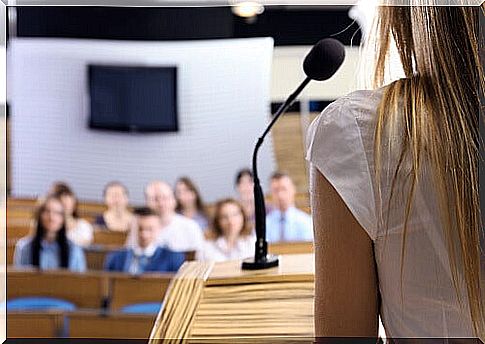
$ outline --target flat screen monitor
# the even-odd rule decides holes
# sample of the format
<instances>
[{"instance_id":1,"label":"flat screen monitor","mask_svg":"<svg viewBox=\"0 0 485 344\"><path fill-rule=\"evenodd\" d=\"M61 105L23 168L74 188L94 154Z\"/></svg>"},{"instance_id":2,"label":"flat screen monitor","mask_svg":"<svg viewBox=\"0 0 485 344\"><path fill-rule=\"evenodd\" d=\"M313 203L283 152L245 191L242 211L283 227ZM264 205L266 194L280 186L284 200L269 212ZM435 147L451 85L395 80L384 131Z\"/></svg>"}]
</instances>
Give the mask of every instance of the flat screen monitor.
<instances>
[{"instance_id":1,"label":"flat screen monitor","mask_svg":"<svg viewBox=\"0 0 485 344\"><path fill-rule=\"evenodd\" d=\"M107 130L145 132L171 132L178 131L177 98L177 67L164 67L88 65L88 72L90 103L90 119L89 124L90 128Z\"/></svg>"}]
</instances>

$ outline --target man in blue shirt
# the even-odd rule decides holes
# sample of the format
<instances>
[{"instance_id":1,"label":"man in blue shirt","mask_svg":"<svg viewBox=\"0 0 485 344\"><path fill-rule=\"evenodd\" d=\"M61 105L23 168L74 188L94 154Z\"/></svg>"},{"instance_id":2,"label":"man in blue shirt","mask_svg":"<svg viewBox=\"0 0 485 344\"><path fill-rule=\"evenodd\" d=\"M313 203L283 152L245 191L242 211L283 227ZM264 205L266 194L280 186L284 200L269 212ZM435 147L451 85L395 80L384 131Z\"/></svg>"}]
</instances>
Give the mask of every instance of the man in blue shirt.
<instances>
[{"instance_id":1,"label":"man in blue shirt","mask_svg":"<svg viewBox=\"0 0 485 344\"><path fill-rule=\"evenodd\" d=\"M166 248L158 246L157 239L160 229L160 219L158 214L153 210L146 207L135 209L138 227L137 236L137 245L133 248L124 249L113 253L107 256L105 263L105 270L125 272L132 274L141 274L145 272L176 272L185 260L185 255L181 252L174 252Z\"/></svg>"},{"instance_id":2,"label":"man in blue shirt","mask_svg":"<svg viewBox=\"0 0 485 344\"><path fill-rule=\"evenodd\" d=\"M295 207L295 197L296 191L294 183L288 175L280 172L275 172L271 178L271 193L274 209L266 216L266 222L267 242L273 242L296 241L313 241L313 229L311 216Z\"/></svg>"}]
</instances>

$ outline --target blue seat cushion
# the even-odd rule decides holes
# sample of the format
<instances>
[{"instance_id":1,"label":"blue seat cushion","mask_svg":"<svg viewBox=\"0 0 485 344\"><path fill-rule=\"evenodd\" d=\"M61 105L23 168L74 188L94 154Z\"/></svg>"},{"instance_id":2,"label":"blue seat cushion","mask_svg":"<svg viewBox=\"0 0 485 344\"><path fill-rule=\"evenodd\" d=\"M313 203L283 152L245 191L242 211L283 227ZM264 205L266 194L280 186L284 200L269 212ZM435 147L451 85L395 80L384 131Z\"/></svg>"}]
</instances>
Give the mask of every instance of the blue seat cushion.
<instances>
[{"instance_id":1,"label":"blue seat cushion","mask_svg":"<svg viewBox=\"0 0 485 344\"><path fill-rule=\"evenodd\" d=\"M158 302L148 302L144 303L141 303L133 304L125 306L119 310L123 313L142 314L157 314L160 310L162 308L162 304Z\"/></svg>"},{"instance_id":2,"label":"blue seat cushion","mask_svg":"<svg viewBox=\"0 0 485 344\"><path fill-rule=\"evenodd\" d=\"M6 305L7 311L24 310L44 310L53 309L67 311L72 311L76 309L76 306L70 302L62 299L53 298L49 297L21 297L17 298L8 300Z\"/></svg>"}]
</instances>

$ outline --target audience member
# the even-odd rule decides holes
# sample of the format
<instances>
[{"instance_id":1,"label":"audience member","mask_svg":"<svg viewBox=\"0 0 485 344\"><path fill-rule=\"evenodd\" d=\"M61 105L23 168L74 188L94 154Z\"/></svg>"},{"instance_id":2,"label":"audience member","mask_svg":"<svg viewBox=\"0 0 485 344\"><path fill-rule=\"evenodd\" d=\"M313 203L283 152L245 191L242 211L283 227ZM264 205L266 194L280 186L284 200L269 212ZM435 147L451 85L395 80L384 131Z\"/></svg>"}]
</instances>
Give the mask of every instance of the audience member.
<instances>
[{"instance_id":1,"label":"audience member","mask_svg":"<svg viewBox=\"0 0 485 344\"><path fill-rule=\"evenodd\" d=\"M175 194L177 203L176 212L189 218L194 220L199 225L201 229L205 230L208 226L208 218L206 209L199 192L192 180L187 177L182 177L178 179L175 188Z\"/></svg>"},{"instance_id":2,"label":"audience member","mask_svg":"<svg viewBox=\"0 0 485 344\"><path fill-rule=\"evenodd\" d=\"M91 224L78 216L77 204L78 202L73 191L69 186L69 185L63 182L55 182L49 194L54 196L60 199L66 213L66 226L68 239L80 246L85 247L90 245L93 239L93 228Z\"/></svg>"},{"instance_id":3,"label":"audience member","mask_svg":"<svg viewBox=\"0 0 485 344\"><path fill-rule=\"evenodd\" d=\"M252 171L249 169L242 169L236 174L235 186L238 193L238 201L243 207L247 216L248 220L252 226L254 223L254 184Z\"/></svg>"},{"instance_id":4,"label":"audience member","mask_svg":"<svg viewBox=\"0 0 485 344\"><path fill-rule=\"evenodd\" d=\"M180 252L174 252L158 245L157 238L161 230L160 225L160 218L157 212L147 207L143 207L135 211L137 226L137 243L135 247L129 248L114 252L107 256L105 263L105 270L125 272L132 274L140 274L146 272L176 272L184 261L185 255Z\"/></svg>"},{"instance_id":5,"label":"audience member","mask_svg":"<svg viewBox=\"0 0 485 344\"><path fill-rule=\"evenodd\" d=\"M127 188L120 182L114 181L107 184L104 189L103 194L104 199L107 209L103 214L97 216L95 220L95 225L112 231L118 231L125 232L129 230L133 224L134 218L133 214L128 208L129 201Z\"/></svg>"},{"instance_id":6,"label":"audience member","mask_svg":"<svg viewBox=\"0 0 485 344\"><path fill-rule=\"evenodd\" d=\"M274 209L267 215L266 222L266 230L268 242L297 241L313 241L313 229L311 216L295 207L295 195L296 191L295 186L291 178L286 173L276 172L271 176L271 193Z\"/></svg>"},{"instance_id":7,"label":"audience member","mask_svg":"<svg viewBox=\"0 0 485 344\"><path fill-rule=\"evenodd\" d=\"M197 251L202 247L203 241L203 232L196 222L186 217L175 212L176 204L174 193L170 185L162 181L154 181L147 185L145 191L146 205L159 214L161 230L158 236L158 245L168 247L171 251L182 252ZM130 247L136 243L136 229L130 233L127 243Z\"/></svg>"},{"instance_id":8,"label":"audience member","mask_svg":"<svg viewBox=\"0 0 485 344\"><path fill-rule=\"evenodd\" d=\"M18 267L23 266L33 266L43 270L63 268L78 272L82 272L86 270L86 263L83 250L68 239L66 231L66 213L63 205L60 199L51 195L46 198L36 211L35 218L35 230L33 234L19 240L16 245L14 255L14 265Z\"/></svg>"},{"instance_id":9,"label":"audience member","mask_svg":"<svg viewBox=\"0 0 485 344\"><path fill-rule=\"evenodd\" d=\"M233 199L225 199L218 202L215 207L215 211L212 229L206 233L209 240L206 240L202 249L197 254L197 258L201 260L218 261L241 259L249 257L254 254L255 237L251 234L252 230L248 222L244 209L240 203Z\"/></svg>"}]
</instances>

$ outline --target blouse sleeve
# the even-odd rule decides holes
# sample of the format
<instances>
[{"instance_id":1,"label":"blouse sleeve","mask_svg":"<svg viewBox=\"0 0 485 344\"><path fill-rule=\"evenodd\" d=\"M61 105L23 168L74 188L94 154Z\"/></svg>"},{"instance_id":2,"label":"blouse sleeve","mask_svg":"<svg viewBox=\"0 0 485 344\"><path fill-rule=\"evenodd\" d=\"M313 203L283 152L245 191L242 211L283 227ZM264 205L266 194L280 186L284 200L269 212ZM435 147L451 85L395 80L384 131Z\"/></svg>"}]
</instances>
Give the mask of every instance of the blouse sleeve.
<instances>
[{"instance_id":1,"label":"blouse sleeve","mask_svg":"<svg viewBox=\"0 0 485 344\"><path fill-rule=\"evenodd\" d=\"M82 248L72 243L70 243L70 256L69 269L74 272L85 272L87 268L86 260L85 257L84 252Z\"/></svg>"},{"instance_id":2,"label":"blouse sleeve","mask_svg":"<svg viewBox=\"0 0 485 344\"><path fill-rule=\"evenodd\" d=\"M30 242L32 242L26 238L22 238L16 243L14 253L13 264L15 267L19 267L28 265L32 264L31 259L31 246Z\"/></svg>"},{"instance_id":3,"label":"blouse sleeve","mask_svg":"<svg viewBox=\"0 0 485 344\"><path fill-rule=\"evenodd\" d=\"M93 227L90 223L83 219L79 219L78 222L76 237L77 241L77 244L84 247L84 246L88 246L92 243L94 235L94 231Z\"/></svg>"},{"instance_id":4,"label":"blouse sleeve","mask_svg":"<svg viewBox=\"0 0 485 344\"><path fill-rule=\"evenodd\" d=\"M336 190L355 218L366 231L370 238L374 241L377 236L377 226L374 195L370 171L360 130L354 113L355 109L348 97L343 97L331 104L314 120L309 129L307 139L307 151L306 158L332 185Z\"/></svg>"}]
</instances>

